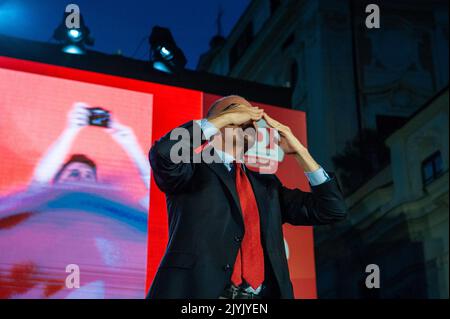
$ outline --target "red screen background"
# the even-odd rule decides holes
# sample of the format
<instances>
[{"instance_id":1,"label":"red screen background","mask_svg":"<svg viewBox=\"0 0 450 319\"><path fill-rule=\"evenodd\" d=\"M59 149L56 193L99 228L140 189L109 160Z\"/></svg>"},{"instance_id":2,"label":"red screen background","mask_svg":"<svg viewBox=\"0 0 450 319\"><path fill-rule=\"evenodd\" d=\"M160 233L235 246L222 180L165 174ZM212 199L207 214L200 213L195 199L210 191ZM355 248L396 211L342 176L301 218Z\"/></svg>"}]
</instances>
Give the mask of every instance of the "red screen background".
<instances>
[{"instance_id":1,"label":"red screen background","mask_svg":"<svg viewBox=\"0 0 450 319\"><path fill-rule=\"evenodd\" d=\"M140 119L140 125L147 123L152 127L151 142L143 141L142 145L150 145L173 128L190 120L202 118L210 104L220 96L213 95L198 91L104 74L4 57L0 57L0 68L15 70L46 75L56 78L71 79L77 81L96 84L133 91L153 94L153 114ZM283 231L289 250L289 268L296 298L316 298L315 273L312 227L293 227L285 224ZM149 288L166 246L168 234L167 214L164 194L157 187L152 178L150 190L150 203L148 223L148 256L146 290ZM254 103L263 107L272 116L290 127L305 145L306 143L306 126L305 113L260 103ZM277 174L286 187L298 187L306 191L308 190L307 180L293 158L287 158L280 166ZM119 118L126 118L128 114L121 114Z\"/></svg>"}]
</instances>

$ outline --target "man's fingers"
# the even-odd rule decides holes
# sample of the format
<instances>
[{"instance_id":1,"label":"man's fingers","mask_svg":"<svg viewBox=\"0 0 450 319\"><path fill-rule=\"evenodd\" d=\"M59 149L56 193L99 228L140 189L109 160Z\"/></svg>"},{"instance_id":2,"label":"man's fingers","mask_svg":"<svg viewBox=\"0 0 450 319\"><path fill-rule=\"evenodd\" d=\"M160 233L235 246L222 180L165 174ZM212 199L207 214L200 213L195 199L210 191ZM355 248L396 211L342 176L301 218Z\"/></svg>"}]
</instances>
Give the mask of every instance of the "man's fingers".
<instances>
[{"instance_id":1,"label":"man's fingers","mask_svg":"<svg viewBox=\"0 0 450 319\"><path fill-rule=\"evenodd\" d=\"M263 112L263 110L261 109L259 109L251 107L244 107L238 110L241 112L245 112L254 114L258 114Z\"/></svg>"},{"instance_id":2,"label":"man's fingers","mask_svg":"<svg viewBox=\"0 0 450 319\"><path fill-rule=\"evenodd\" d=\"M264 110L260 109L252 109L247 111L254 115L262 116L264 112Z\"/></svg>"},{"instance_id":3,"label":"man's fingers","mask_svg":"<svg viewBox=\"0 0 450 319\"><path fill-rule=\"evenodd\" d=\"M258 118L258 119L262 118L264 113L264 110L262 109L254 109L248 112L253 116L259 117Z\"/></svg>"},{"instance_id":4,"label":"man's fingers","mask_svg":"<svg viewBox=\"0 0 450 319\"><path fill-rule=\"evenodd\" d=\"M250 118L254 121L257 121L261 119L262 117L262 115L255 115Z\"/></svg>"},{"instance_id":5,"label":"man's fingers","mask_svg":"<svg viewBox=\"0 0 450 319\"><path fill-rule=\"evenodd\" d=\"M245 111L250 111L257 112L262 109L258 108L260 107L254 106L250 106L242 104L240 104L235 108L234 109L244 110Z\"/></svg>"},{"instance_id":6,"label":"man's fingers","mask_svg":"<svg viewBox=\"0 0 450 319\"><path fill-rule=\"evenodd\" d=\"M280 132L280 135L284 136L288 133L290 132L290 128L286 126L275 120L265 113L264 114L263 116L264 118L270 126L276 129Z\"/></svg>"},{"instance_id":7,"label":"man's fingers","mask_svg":"<svg viewBox=\"0 0 450 319\"><path fill-rule=\"evenodd\" d=\"M287 128L284 125L272 118L266 113L264 113L264 118L268 121L269 125L273 126L274 127L278 127L276 128L282 129Z\"/></svg>"},{"instance_id":8,"label":"man's fingers","mask_svg":"<svg viewBox=\"0 0 450 319\"><path fill-rule=\"evenodd\" d=\"M278 128L280 123L271 118L267 113L264 113L263 116L265 120L266 120L268 124L274 128Z\"/></svg>"},{"instance_id":9,"label":"man's fingers","mask_svg":"<svg viewBox=\"0 0 450 319\"><path fill-rule=\"evenodd\" d=\"M248 113L248 114L252 119L257 118L258 120L262 118L263 116L263 114L261 113Z\"/></svg>"}]
</instances>

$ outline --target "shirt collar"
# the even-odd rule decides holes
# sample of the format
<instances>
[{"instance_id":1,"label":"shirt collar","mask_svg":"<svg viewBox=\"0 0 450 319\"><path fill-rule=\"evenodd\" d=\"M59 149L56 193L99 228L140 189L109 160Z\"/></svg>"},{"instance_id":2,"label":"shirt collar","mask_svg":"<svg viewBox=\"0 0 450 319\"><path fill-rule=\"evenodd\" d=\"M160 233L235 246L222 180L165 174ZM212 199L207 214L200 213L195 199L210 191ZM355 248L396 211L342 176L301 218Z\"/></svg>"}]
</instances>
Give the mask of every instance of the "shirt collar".
<instances>
[{"instance_id":1,"label":"shirt collar","mask_svg":"<svg viewBox=\"0 0 450 319\"><path fill-rule=\"evenodd\" d=\"M231 171L233 164L234 161L235 163L235 158L231 155L216 148L214 148L214 149L216 153L222 161L223 165L224 164L228 171ZM243 166L245 170L245 166L243 164Z\"/></svg>"}]
</instances>

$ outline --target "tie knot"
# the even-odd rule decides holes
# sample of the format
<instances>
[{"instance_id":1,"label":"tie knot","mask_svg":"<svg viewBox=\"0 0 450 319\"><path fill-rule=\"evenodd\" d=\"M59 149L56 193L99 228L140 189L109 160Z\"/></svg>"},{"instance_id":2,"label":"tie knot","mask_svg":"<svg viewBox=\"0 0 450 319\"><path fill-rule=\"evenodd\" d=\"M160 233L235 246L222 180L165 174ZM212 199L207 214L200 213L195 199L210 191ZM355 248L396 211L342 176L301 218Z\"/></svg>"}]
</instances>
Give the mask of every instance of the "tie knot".
<instances>
[{"instance_id":1,"label":"tie knot","mask_svg":"<svg viewBox=\"0 0 450 319\"><path fill-rule=\"evenodd\" d=\"M234 174L236 177L236 173L241 172L243 172L242 165L242 163L234 160L231 164L231 168L230 172Z\"/></svg>"},{"instance_id":2,"label":"tie knot","mask_svg":"<svg viewBox=\"0 0 450 319\"><path fill-rule=\"evenodd\" d=\"M237 161L233 161L232 164L233 162L233 167L237 170L241 169L242 167L242 163Z\"/></svg>"}]
</instances>

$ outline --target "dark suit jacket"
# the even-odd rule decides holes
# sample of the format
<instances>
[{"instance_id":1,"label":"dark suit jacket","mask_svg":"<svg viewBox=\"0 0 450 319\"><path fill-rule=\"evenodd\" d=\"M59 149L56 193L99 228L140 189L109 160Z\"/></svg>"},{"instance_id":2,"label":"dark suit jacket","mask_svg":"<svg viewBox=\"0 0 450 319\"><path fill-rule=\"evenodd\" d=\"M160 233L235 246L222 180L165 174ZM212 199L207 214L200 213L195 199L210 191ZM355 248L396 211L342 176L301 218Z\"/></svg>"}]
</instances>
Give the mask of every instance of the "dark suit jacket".
<instances>
[{"instance_id":1,"label":"dark suit jacket","mask_svg":"<svg viewBox=\"0 0 450 319\"><path fill-rule=\"evenodd\" d=\"M234 263L245 230L233 177L227 170L223 163L173 163L170 159L170 149L176 143L181 143L191 149L197 147L191 139L170 140L169 133L156 142L150 150L149 156L153 176L158 186L166 195L169 223L169 239L166 251L148 294L147 298L218 298L230 280ZM281 224L306 225L328 224L344 219L346 212L344 200L335 179L313 187L311 193L284 187L275 175L258 173L246 169L247 175L252 185L259 208L261 228L261 238L265 256L266 274L265 283L278 293L272 297L293 298L293 290L289 275ZM192 135L194 127L200 129L195 122L189 122L183 125Z\"/></svg>"}]
</instances>

